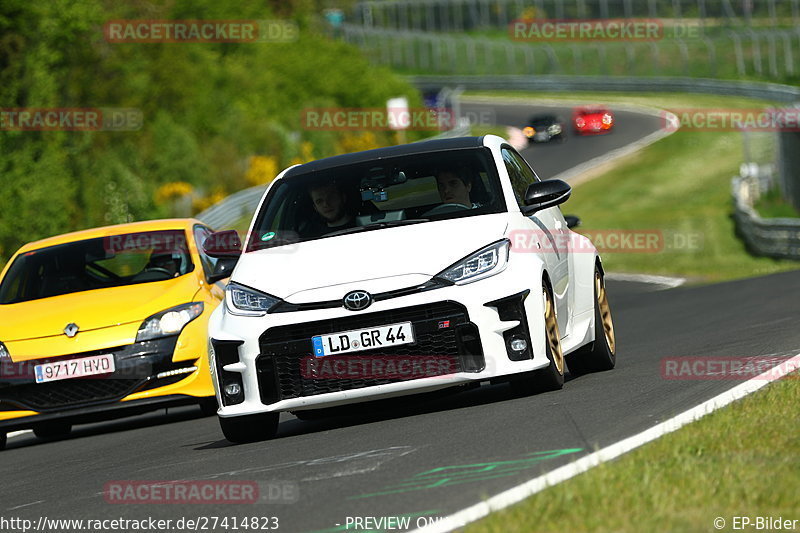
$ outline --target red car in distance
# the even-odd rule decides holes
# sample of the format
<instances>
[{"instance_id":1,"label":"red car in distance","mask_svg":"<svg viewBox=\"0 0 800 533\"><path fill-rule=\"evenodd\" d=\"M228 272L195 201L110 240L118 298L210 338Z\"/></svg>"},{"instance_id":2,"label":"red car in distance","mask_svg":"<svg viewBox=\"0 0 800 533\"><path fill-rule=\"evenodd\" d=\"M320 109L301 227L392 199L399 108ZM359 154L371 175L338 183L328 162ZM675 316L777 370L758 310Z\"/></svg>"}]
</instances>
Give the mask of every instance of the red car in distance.
<instances>
[{"instance_id":1,"label":"red car in distance","mask_svg":"<svg viewBox=\"0 0 800 533\"><path fill-rule=\"evenodd\" d=\"M576 107L573 112L573 122L576 134L583 135L590 134L607 133L612 130L614 123L614 117L612 112L605 106L591 105L593 106L586 106Z\"/></svg>"}]
</instances>

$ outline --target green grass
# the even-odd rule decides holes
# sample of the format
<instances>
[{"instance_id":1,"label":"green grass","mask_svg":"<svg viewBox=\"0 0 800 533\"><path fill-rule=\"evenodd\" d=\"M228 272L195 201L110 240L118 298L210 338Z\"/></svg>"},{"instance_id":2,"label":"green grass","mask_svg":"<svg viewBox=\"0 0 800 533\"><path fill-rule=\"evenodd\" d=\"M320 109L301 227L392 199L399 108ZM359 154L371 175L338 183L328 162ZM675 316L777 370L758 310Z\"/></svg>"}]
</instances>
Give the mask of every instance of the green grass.
<instances>
[{"instance_id":1,"label":"green grass","mask_svg":"<svg viewBox=\"0 0 800 533\"><path fill-rule=\"evenodd\" d=\"M645 531L694 532L715 531L713 520L721 516L728 523L723 531L732 531L732 516L767 516L800 519L800 507L797 496L800 492L800 440L797 436L800 412L793 408L800 400L800 386L797 373L790 379L771 384L764 389L677 431L635 450L611 463L606 463L572 479L541 492L515 506L493 514L467 528L467 533L562 532L626 532L637 533Z\"/></svg>"},{"instance_id":2,"label":"green grass","mask_svg":"<svg viewBox=\"0 0 800 533\"><path fill-rule=\"evenodd\" d=\"M506 126L493 126L475 125L471 127L471 135L475 136L494 135L499 136L503 138L507 138L508 134Z\"/></svg>"},{"instance_id":3,"label":"green grass","mask_svg":"<svg viewBox=\"0 0 800 533\"><path fill-rule=\"evenodd\" d=\"M742 135L735 132L678 131L614 165L612 169L593 180L576 186L570 200L562 206L563 213L579 215L583 223L579 230L591 234L594 230L660 231L664 248L657 253L623 253L608 251L602 254L607 271L682 276L695 283L710 282L749 277L800 268L800 262L751 256L734 233L730 181L738 172L743 156ZM756 100L705 95L653 95L623 96L598 93L578 96L573 95L537 94L535 100L598 101L609 103L621 101L661 108L700 107L760 107L765 103ZM505 93L502 101L509 101L520 93Z\"/></svg>"},{"instance_id":4,"label":"green grass","mask_svg":"<svg viewBox=\"0 0 800 533\"><path fill-rule=\"evenodd\" d=\"M779 189L775 188L762 195L756 203L754 207L761 217L768 218L796 218L800 217L800 212L792 205L782 198Z\"/></svg>"},{"instance_id":5,"label":"green grass","mask_svg":"<svg viewBox=\"0 0 800 533\"><path fill-rule=\"evenodd\" d=\"M636 272L683 276L699 281L718 281L747 277L800 268L799 262L751 256L745 249L743 242L735 236L729 179L736 174L742 157L740 134L731 132L709 132L679 131L674 134L642 150L599 178L576 187L570 200L563 207L564 212L573 213L581 217L583 224L581 229L658 230L663 233L665 249L658 253L606 253L603 258L607 270L617 272ZM681 247L682 239L693 238L698 245Z\"/></svg>"}]
</instances>

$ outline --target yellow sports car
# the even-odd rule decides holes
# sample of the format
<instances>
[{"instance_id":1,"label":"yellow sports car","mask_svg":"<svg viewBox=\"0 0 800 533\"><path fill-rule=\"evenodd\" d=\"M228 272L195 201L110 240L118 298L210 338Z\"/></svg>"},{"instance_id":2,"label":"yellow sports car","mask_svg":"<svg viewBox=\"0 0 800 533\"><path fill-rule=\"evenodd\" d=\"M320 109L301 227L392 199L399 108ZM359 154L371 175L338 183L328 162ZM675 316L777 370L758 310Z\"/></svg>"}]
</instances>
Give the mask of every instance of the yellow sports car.
<instances>
[{"instance_id":1,"label":"yellow sports car","mask_svg":"<svg viewBox=\"0 0 800 533\"><path fill-rule=\"evenodd\" d=\"M38 437L49 438L69 433L73 424L127 416L167 406L199 404L207 415L217 409L209 368L207 340L207 318L225 295L219 281L229 274L215 271L217 261L202 252L202 243L212 231L195 219L172 219L125 224L71 233L24 245L9 261L0 276L0 449L5 447L8 432L31 428Z\"/></svg>"}]
</instances>

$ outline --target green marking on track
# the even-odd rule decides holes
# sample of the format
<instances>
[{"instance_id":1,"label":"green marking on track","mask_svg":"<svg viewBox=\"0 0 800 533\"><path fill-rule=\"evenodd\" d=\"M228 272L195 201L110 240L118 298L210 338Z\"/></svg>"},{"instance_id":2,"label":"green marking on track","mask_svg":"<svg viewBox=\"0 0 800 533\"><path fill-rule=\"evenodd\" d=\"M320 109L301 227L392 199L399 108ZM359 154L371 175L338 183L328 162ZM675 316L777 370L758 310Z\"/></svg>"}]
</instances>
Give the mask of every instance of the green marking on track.
<instances>
[{"instance_id":1,"label":"green marking on track","mask_svg":"<svg viewBox=\"0 0 800 533\"><path fill-rule=\"evenodd\" d=\"M351 497L348 499L359 499L377 496L431 489L433 488L489 480L509 476L532 467L546 460L565 455L581 452L583 448L571 448L532 453L523 459L438 467L418 473L403 481L386 486L380 491Z\"/></svg>"}]
</instances>

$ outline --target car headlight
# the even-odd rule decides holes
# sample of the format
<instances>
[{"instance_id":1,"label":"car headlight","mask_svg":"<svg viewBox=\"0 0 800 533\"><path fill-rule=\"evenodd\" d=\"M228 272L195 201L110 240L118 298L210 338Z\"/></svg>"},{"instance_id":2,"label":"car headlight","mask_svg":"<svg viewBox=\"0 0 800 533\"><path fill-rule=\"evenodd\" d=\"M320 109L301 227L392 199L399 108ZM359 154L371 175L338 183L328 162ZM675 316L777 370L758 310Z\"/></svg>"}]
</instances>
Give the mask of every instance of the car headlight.
<instances>
[{"instance_id":1,"label":"car headlight","mask_svg":"<svg viewBox=\"0 0 800 533\"><path fill-rule=\"evenodd\" d=\"M602 117L602 123L608 125L612 123L613 121L613 117L609 114L604 114Z\"/></svg>"},{"instance_id":2,"label":"car headlight","mask_svg":"<svg viewBox=\"0 0 800 533\"><path fill-rule=\"evenodd\" d=\"M555 125L551 125L548 129L548 132L552 135L556 135L562 132L561 127L561 126L557 124L553 124Z\"/></svg>"},{"instance_id":3,"label":"car headlight","mask_svg":"<svg viewBox=\"0 0 800 533\"><path fill-rule=\"evenodd\" d=\"M446 280L458 285L474 282L498 274L504 270L507 264L510 248L510 242L507 238L479 250L463 259L439 273L436 277Z\"/></svg>"},{"instance_id":4,"label":"car headlight","mask_svg":"<svg viewBox=\"0 0 800 533\"><path fill-rule=\"evenodd\" d=\"M136 342L166 337L179 334L187 324L202 314L204 307L203 302L194 302L192 303L184 304L165 310L146 319L139 328L136 338Z\"/></svg>"},{"instance_id":5,"label":"car headlight","mask_svg":"<svg viewBox=\"0 0 800 533\"><path fill-rule=\"evenodd\" d=\"M535 129L532 127L528 126L523 129L523 133L528 137L530 138L531 137L535 134Z\"/></svg>"},{"instance_id":6,"label":"car headlight","mask_svg":"<svg viewBox=\"0 0 800 533\"><path fill-rule=\"evenodd\" d=\"M226 296L225 300L227 310L234 315L251 316L264 316L270 309L282 300L275 297L248 287L234 283L229 283L226 288Z\"/></svg>"}]
</instances>

